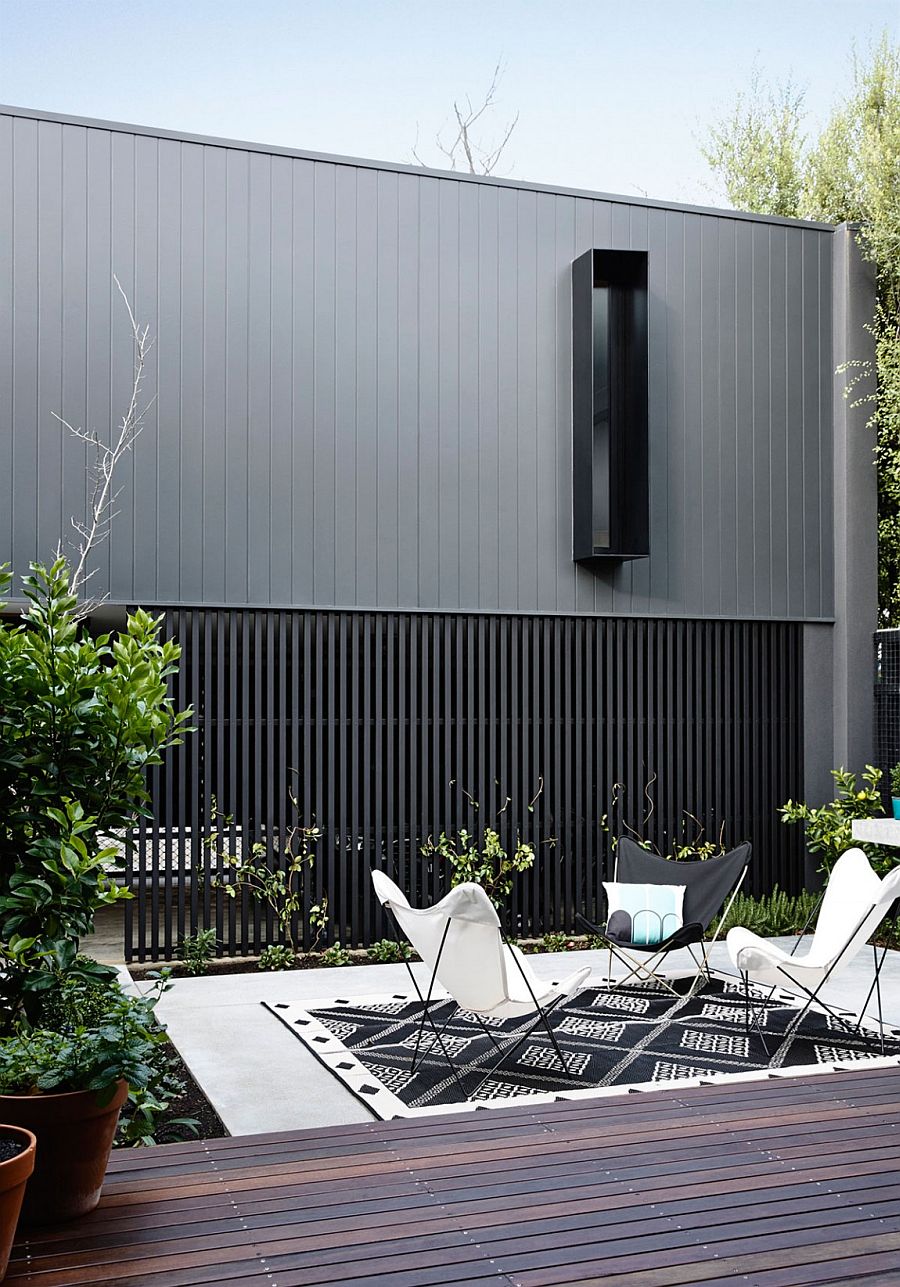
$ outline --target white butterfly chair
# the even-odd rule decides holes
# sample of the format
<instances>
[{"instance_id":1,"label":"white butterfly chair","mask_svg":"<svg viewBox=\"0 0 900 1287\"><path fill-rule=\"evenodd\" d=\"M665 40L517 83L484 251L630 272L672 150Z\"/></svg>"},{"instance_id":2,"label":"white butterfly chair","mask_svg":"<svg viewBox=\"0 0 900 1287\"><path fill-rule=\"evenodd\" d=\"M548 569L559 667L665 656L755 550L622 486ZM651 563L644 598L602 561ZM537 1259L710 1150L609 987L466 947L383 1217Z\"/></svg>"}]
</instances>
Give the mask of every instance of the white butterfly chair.
<instances>
[{"instance_id":1,"label":"white butterfly chair","mask_svg":"<svg viewBox=\"0 0 900 1287\"><path fill-rule=\"evenodd\" d=\"M580 968L559 984L548 985L536 977L519 950L504 941L496 910L482 887L473 883L459 884L432 908L413 909L400 889L382 871L372 870L372 879L379 902L388 910L430 971L430 981L424 997L408 962L407 967L423 1009L412 1065L415 1072L423 1031L427 1023L435 1034L427 1050L437 1045L465 1094L465 1086L442 1038L450 1019L461 1009L472 1013L501 1055L467 1098L472 1096L508 1056L542 1024L551 1042L564 1074L571 1075L547 1016L557 1005L571 997L584 985L591 967ZM524 1018L535 1014L534 1023L523 1033L517 1031L505 1044L499 1042L483 1021ZM439 1030L431 1013L435 984L441 985L455 1004ZM444 997L434 1004L443 1005Z\"/></svg>"},{"instance_id":2,"label":"white butterfly chair","mask_svg":"<svg viewBox=\"0 0 900 1287\"><path fill-rule=\"evenodd\" d=\"M749 1034L751 1016L750 983L792 991L808 998L795 1021L795 1027L815 1002L844 1027L860 1035L865 1013L873 992L877 994L878 1016L882 1053L884 1044L880 981L880 971L885 956L873 945L874 977L854 1029L820 998L822 988L848 966L864 947L900 894L900 866L880 880L861 848L852 848L840 856L832 870L822 899L816 927L808 952L803 956L792 956L744 927L731 928L726 938L729 955L744 981L746 1026Z\"/></svg>"}]
</instances>

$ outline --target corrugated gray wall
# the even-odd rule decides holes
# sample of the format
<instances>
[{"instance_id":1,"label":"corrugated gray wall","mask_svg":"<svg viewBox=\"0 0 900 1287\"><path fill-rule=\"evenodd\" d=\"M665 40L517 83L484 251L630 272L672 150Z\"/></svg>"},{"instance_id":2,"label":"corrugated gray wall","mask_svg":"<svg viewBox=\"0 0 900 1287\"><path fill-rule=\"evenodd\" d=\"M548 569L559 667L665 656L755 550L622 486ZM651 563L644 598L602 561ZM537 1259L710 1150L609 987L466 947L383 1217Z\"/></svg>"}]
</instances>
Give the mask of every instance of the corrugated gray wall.
<instances>
[{"instance_id":1,"label":"corrugated gray wall","mask_svg":"<svg viewBox=\"0 0 900 1287\"><path fill-rule=\"evenodd\" d=\"M157 339L147 392L159 397L132 459L121 469L117 519L93 587L116 601L608 613L817 619L833 613L831 234L818 228L691 212L163 137L118 128L0 115L0 554L22 569L30 558L48 554L85 503L84 451L51 414L103 431L125 406L131 380L128 322L110 281L115 272ZM570 263L588 246L649 249L651 558L596 573L571 563L571 426Z\"/></svg>"}]
</instances>

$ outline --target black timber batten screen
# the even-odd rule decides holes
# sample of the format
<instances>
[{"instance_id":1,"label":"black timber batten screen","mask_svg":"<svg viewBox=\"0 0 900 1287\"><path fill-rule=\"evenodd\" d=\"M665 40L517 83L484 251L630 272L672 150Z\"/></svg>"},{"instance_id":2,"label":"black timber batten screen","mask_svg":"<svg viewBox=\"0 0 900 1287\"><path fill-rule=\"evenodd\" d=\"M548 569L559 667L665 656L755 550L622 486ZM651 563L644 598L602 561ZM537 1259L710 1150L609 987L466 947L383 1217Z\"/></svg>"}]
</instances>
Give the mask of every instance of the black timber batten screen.
<instances>
[{"instance_id":1,"label":"black timber batten screen","mask_svg":"<svg viewBox=\"0 0 900 1287\"><path fill-rule=\"evenodd\" d=\"M797 888L802 880L801 835L779 823L775 807L802 794L802 628L794 623L530 616L178 609L165 612L164 632L180 641L184 651L174 696L180 706L194 705L196 730L151 776L155 821L143 824L125 867L136 899L125 904L128 959L170 957L184 934L212 925L224 954L252 954L277 935L259 906L225 898L213 885L220 861L204 839L215 828L214 803L232 818L222 837L231 848L284 833L292 818L288 787L296 793L304 823L317 822L325 831L306 888L307 901L328 893L331 939L362 946L389 932L372 897L369 868L383 865L416 904L429 904L446 889L448 872L419 853L425 837L497 821L508 846L518 833L537 844L538 862L517 882L509 927L520 936L572 929L575 911L597 915L601 881L610 869L608 836L600 824L617 794L611 824L634 826L665 851L674 835L694 834L693 814L714 838L724 821L726 843L753 840L752 889Z\"/></svg>"}]
</instances>

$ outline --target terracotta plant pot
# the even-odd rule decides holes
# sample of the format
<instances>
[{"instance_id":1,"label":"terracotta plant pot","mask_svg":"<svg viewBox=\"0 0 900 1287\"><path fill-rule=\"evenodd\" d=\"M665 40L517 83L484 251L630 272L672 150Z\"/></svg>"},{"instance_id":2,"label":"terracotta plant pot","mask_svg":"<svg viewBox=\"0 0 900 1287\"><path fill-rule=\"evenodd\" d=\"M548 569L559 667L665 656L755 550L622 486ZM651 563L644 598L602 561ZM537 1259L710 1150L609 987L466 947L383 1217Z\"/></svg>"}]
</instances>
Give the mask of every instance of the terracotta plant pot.
<instances>
[{"instance_id":1,"label":"terracotta plant pot","mask_svg":"<svg viewBox=\"0 0 900 1287\"><path fill-rule=\"evenodd\" d=\"M0 1139L14 1138L26 1146L16 1156L0 1162L0 1280L5 1278L11 1249L23 1202L27 1182L33 1171L35 1163L36 1141L33 1133L19 1126L2 1124L0 1128Z\"/></svg>"},{"instance_id":2,"label":"terracotta plant pot","mask_svg":"<svg viewBox=\"0 0 900 1287\"><path fill-rule=\"evenodd\" d=\"M0 1095L0 1121L9 1122L33 1132L37 1140L36 1162L22 1208L22 1223L36 1225L72 1219L93 1210L98 1202L121 1107L128 1094L128 1084L120 1080L111 1101L101 1105L94 1090L24 1096Z\"/></svg>"}]
</instances>

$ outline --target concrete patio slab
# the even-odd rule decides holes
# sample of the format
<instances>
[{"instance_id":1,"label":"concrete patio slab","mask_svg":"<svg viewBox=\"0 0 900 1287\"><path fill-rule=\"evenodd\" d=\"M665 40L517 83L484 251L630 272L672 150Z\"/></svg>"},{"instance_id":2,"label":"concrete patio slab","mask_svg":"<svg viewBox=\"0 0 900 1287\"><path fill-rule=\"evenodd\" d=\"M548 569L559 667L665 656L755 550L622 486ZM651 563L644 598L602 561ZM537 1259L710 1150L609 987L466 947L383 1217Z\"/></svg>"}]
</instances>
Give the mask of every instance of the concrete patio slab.
<instances>
[{"instance_id":1,"label":"concrete patio slab","mask_svg":"<svg viewBox=\"0 0 900 1287\"><path fill-rule=\"evenodd\" d=\"M158 1013L173 1041L231 1134L239 1135L373 1120L362 1104L261 1005L263 1001L301 1004L328 997L373 995L410 990L405 966L380 964L266 974L250 973L177 980L159 1002ZM831 1004L857 1011L868 991L872 976L871 954L863 952L824 995ZM606 952L581 951L530 956L529 961L539 978L560 979L582 965L589 965L597 975L607 975ZM882 992L886 1021L900 1025L900 952L888 952L882 976ZM721 943L712 952L713 967L731 972L726 950ZM690 957L686 953L671 957L671 969L691 969ZM421 984L425 982L425 966L413 965ZM794 939L776 939L788 951Z\"/></svg>"}]
</instances>

